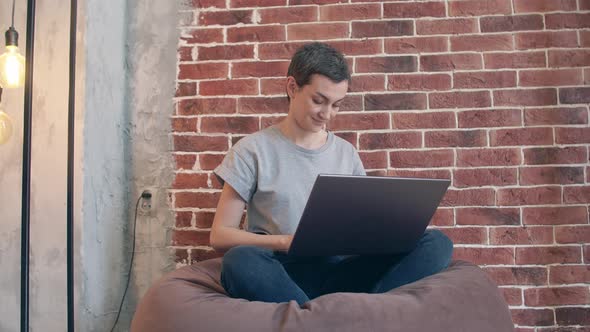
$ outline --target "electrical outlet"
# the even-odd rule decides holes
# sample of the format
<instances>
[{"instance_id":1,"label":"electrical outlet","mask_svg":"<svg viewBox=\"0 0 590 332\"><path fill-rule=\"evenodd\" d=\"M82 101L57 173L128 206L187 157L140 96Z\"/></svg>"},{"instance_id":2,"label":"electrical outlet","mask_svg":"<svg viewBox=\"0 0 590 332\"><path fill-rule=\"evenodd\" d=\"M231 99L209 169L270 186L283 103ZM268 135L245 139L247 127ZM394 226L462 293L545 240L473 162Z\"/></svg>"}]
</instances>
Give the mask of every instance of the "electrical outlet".
<instances>
[{"instance_id":1,"label":"electrical outlet","mask_svg":"<svg viewBox=\"0 0 590 332\"><path fill-rule=\"evenodd\" d=\"M140 209L144 214L148 214L153 211L153 204L155 201L155 193L156 191L152 188L145 188L142 192L141 196Z\"/></svg>"}]
</instances>

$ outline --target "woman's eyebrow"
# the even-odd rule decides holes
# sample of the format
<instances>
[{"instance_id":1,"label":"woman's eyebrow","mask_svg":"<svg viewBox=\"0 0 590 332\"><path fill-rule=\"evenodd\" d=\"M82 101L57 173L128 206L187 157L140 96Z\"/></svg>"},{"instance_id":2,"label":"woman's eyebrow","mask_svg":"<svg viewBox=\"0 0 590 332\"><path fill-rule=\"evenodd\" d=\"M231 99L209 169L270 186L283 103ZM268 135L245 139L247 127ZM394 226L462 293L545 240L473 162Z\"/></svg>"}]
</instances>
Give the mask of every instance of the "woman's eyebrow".
<instances>
[{"instance_id":1,"label":"woman's eyebrow","mask_svg":"<svg viewBox=\"0 0 590 332\"><path fill-rule=\"evenodd\" d=\"M316 92L315 94L320 96L321 97L325 100L329 101L329 98L323 94L319 92ZM341 99L336 101L334 102L336 103L342 101L344 98Z\"/></svg>"}]
</instances>

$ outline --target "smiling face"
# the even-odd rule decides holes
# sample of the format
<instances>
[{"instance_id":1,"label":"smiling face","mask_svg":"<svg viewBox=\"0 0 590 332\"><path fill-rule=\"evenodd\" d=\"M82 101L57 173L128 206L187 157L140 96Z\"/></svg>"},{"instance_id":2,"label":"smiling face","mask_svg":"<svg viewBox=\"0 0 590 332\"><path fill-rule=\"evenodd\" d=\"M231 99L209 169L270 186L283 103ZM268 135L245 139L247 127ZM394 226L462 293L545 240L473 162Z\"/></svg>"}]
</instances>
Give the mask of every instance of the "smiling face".
<instances>
[{"instance_id":1,"label":"smiling face","mask_svg":"<svg viewBox=\"0 0 590 332\"><path fill-rule=\"evenodd\" d=\"M310 82L302 87L298 86L293 77L288 77L287 82L287 90L290 100L289 115L294 121L297 126L303 131L316 133L322 131L330 120L337 114L348 89L348 81L346 80L336 83L327 77L319 74L313 74L311 78Z\"/></svg>"}]
</instances>

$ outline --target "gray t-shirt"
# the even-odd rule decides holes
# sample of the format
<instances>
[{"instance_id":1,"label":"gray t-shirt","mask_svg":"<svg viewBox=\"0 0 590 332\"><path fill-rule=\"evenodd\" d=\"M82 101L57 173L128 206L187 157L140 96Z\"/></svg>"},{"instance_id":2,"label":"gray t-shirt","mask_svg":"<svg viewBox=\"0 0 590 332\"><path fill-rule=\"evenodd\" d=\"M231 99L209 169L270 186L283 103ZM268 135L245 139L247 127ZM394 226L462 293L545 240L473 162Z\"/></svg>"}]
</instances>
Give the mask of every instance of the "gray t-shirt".
<instances>
[{"instance_id":1,"label":"gray t-shirt","mask_svg":"<svg viewBox=\"0 0 590 332\"><path fill-rule=\"evenodd\" d=\"M300 147L283 135L278 126L274 125L245 137L238 141L229 151L222 162L214 171L220 181L230 184L247 204L247 231L276 235L281 234L294 234L317 175L321 173L328 174L366 175L363 164L355 148L348 142L329 131L326 143L321 148L312 150Z\"/></svg>"}]
</instances>

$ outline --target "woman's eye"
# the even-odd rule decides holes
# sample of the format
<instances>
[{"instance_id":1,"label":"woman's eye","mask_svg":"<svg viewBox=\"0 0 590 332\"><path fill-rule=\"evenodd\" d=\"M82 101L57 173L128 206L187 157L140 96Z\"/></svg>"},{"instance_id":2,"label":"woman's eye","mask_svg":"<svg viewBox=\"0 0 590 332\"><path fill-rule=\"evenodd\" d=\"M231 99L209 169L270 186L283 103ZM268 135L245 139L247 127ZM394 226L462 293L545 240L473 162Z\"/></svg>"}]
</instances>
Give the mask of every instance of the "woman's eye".
<instances>
[{"instance_id":1,"label":"woman's eye","mask_svg":"<svg viewBox=\"0 0 590 332\"><path fill-rule=\"evenodd\" d=\"M322 101L317 99L312 99L312 100L315 104L319 104L318 105L322 103Z\"/></svg>"}]
</instances>

